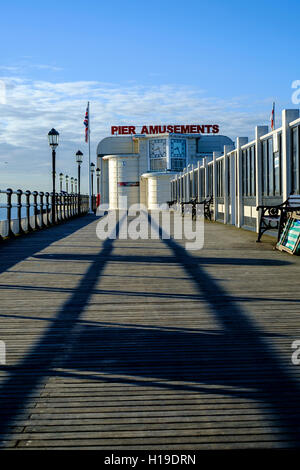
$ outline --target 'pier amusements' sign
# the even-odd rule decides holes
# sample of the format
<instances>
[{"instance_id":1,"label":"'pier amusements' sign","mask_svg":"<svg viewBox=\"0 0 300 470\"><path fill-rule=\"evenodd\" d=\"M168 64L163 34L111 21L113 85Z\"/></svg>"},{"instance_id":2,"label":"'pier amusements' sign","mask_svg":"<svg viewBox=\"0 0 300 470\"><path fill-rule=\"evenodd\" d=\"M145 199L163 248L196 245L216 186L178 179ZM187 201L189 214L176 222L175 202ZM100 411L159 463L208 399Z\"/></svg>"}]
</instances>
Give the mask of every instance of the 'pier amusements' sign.
<instances>
[{"instance_id":1,"label":"'pier amusements' sign","mask_svg":"<svg viewBox=\"0 0 300 470\"><path fill-rule=\"evenodd\" d=\"M219 133L219 125L205 124L207 125L163 125L137 126L111 126L111 135L127 135L146 134L151 135L168 133L173 134L207 134L211 133L215 134ZM138 128L140 132L135 132Z\"/></svg>"}]
</instances>

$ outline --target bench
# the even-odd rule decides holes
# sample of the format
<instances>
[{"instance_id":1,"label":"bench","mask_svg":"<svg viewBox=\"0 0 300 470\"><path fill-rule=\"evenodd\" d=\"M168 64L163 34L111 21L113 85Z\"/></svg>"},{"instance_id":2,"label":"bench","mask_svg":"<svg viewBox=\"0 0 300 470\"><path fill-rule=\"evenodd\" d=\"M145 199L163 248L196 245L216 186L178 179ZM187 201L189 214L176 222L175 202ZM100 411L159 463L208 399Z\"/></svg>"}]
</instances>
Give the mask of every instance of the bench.
<instances>
[{"instance_id":1,"label":"bench","mask_svg":"<svg viewBox=\"0 0 300 470\"><path fill-rule=\"evenodd\" d=\"M197 198L190 199L190 201L186 202L181 202L181 212L183 217L184 215L184 205L191 205L192 207L192 220L196 220L196 214L197 212L196 205L201 204L203 204L204 208L204 216L206 219L211 221L211 217L212 213L211 206L213 203L213 197L208 197L201 201L197 201Z\"/></svg>"},{"instance_id":2,"label":"bench","mask_svg":"<svg viewBox=\"0 0 300 470\"><path fill-rule=\"evenodd\" d=\"M300 211L300 195L290 195L288 199L282 203L277 205L261 205L257 206L256 211L261 210L259 226L259 230L258 237L256 241L260 242L262 236L266 231L271 230L278 230L277 240L278 242L284 225L288 217L288 213L295 211Z\"/></svg>"}]
</instances>

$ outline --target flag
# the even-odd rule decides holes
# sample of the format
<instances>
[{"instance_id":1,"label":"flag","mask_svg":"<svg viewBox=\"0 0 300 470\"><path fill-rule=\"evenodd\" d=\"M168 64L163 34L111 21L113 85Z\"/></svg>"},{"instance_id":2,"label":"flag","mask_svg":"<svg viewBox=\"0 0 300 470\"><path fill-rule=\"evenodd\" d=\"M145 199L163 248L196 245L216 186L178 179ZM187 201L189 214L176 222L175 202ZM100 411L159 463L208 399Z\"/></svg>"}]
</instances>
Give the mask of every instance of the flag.
<instances>
[{"instance_id":1,"label":"flag","mask_svg":"<svg viewBox=\"0 0 300 470\"><path fill-rule=\"evenodd\" d=\"M273 105L270 117L271 125L271 130L274 130L275 124L275 102L273 102Z\"/></svg>"},{"instance_id":2,"label":"flag","mask_svg":"<svg viewBox=\"0 0 300 470\"><path fill-rule=\"evenodd\" d=\"M85 128L85 142L87 143L89 139L89 102L86 109L86 110L84 122L83 121Z\"/></svg>"}]
</instances>

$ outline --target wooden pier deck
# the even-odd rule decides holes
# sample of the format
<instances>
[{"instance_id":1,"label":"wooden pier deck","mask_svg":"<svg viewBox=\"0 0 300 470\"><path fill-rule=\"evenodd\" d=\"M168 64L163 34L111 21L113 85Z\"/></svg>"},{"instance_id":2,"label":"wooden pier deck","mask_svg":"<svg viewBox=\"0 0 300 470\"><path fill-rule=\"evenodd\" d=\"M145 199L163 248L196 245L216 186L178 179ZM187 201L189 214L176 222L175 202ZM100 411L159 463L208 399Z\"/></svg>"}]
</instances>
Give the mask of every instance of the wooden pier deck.
<instances>
[{"instance_id":1,"label":"wooden pier deck","mask_svg":"<svg viewBox=\"0 0 300 470\"><path fill-rule=\"evenodd\" d=\"M187 252L182 243L166 240L116 240L101 242L96 237L97 218L86 217L0 245L0 339L6 342L8 364L0 366L0 437L4 449L93 449L134 450L276 448L300 446L300 365L292 365L292 342L300 339L300 259L271 249L273 240L267 236L261 244L255 244L255 234L217 223L206 223L204 250Z\"/></svg>"}]
</instances>

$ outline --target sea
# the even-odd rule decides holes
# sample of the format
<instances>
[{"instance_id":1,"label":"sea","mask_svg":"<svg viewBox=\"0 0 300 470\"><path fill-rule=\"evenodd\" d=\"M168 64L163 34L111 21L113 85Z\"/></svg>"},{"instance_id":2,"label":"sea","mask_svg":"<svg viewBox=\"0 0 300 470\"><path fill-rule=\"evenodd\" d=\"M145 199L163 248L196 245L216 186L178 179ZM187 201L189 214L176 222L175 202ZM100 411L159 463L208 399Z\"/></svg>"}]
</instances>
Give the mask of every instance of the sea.
<instances>
[{"instance_id":1,"label":"sea","mask_svg":"<svg viewBox=\"0 0 300 470\"><path fill-rule=\"evenodd\" d=\"M5 208L0 208L0 221L5 220L7 220L7 209ZM13 207L11 212L12 216L12 219L17 219L17 208L15 208ZM22 218L25 218L26 216L26 208L22 206L21 213ZM30 215L32 215L34 214L33 209L35 208L31 207L30 210Z\"/></svg>"}]
</instances>

